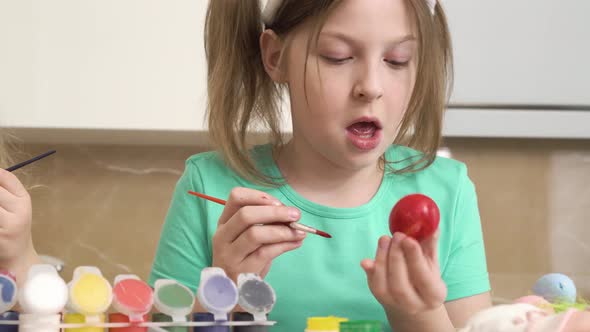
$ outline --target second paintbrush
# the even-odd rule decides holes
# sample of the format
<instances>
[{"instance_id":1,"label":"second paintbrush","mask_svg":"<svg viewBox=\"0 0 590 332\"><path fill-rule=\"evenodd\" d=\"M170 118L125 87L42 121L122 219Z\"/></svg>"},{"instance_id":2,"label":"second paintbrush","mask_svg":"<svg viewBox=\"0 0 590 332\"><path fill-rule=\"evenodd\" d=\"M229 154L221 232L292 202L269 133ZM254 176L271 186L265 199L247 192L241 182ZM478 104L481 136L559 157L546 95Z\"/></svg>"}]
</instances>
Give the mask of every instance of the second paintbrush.
<instances>
[{"instance_id":1,"label":"second paintbrush","mask_svg":"<svg viewBox=\"0 0 590 332\"><path fill-rule=\"evenodd\" d=\"M320 230L318 230L309 226L304 225L298 222L292 222L288 224L291 228L318 235L327 238L333 237L329 234ZM192 191L188 191L189 194L220 204L225 206L226 201L221 199L200 193Z\"/></svg>"}]
</instances>

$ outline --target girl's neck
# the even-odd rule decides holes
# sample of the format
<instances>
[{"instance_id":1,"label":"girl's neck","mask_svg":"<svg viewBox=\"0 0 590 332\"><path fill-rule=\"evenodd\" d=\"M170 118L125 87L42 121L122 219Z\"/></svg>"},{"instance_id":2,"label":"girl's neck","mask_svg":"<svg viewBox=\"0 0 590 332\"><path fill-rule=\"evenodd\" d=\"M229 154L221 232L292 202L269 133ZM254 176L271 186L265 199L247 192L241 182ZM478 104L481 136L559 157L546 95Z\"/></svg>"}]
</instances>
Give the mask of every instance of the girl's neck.
<instances>
[{"instance_id":1,"label":"girl's neck","mask_svg":"<svg viewBox=\"0 0 590 332\"><path fill-rule=\"evenodd\" d=\"M299 194L314 203L337 208L350 208L359 206L369 202L379 189L384 173L379 160L374 165L360 169L352 169L335 164L314 151L297 145L292 140L280 149L274 157L282 175L290 186Z\"/></svg>"}]
</instances>

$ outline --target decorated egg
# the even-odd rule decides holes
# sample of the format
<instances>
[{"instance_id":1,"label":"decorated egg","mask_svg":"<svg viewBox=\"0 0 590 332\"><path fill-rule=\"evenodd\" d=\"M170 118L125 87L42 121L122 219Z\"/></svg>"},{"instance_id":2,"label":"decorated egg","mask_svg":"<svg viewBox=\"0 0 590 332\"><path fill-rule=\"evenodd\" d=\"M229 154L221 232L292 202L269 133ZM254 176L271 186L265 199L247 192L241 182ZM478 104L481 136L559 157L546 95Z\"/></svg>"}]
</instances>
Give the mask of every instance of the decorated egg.
<instances>
[{"instance_id":1,"label":"decorated egg","mask_svg":"<svg viewBox=\"0 0 590 332\"><path fill-rule=\"evenodd\" d=\"M543 276L539 279L538 279L533 288L534 295L535 294L542 297L551 303L564 302L572 303L576 302L576 288L574 283L570 278L563 274L557 273L552 273Z\"/></svg>"},{"instance_id":2,"label":"decorated egg","mask_svg":"<svg viewBox=\"0 0 590 332\"><path fill-rule=\"evenodd\" d=\"M412 194L404 197L398 201L392 209L390 214L389 221L390 230L393 235L396 232L401 232L419 241L429 237L434 234L438 227L440 218L440 213L437 204L428 196L420 194Z\"/></svg>"}]
</instances>

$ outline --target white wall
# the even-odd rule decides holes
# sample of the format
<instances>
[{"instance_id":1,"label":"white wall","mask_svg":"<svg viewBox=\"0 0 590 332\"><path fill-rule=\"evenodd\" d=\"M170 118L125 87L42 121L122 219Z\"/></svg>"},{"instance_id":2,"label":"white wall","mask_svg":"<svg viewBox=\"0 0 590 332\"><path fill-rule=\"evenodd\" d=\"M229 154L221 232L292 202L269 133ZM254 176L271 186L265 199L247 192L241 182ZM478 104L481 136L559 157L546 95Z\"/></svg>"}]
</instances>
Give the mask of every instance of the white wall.
<instances>
[{"instance_id":1,"label":"white wall","mask_svg":"<svg viewBox=\"0 0 590 332\"><path fill-rule=\"evenodd\" d=\"M455 93L452 101L458 103L497 104L545 104L586 105L590 112L590 0L442 0L447 11L454 44L456 67L456 78Z\"/></svg>"},{"instance_id":2,"label":"white wall","mask_svg":"<svg viewBox=\"0 0 590 332\"><path fill-rule=\"evenodd\" d=\"M199 128L202 122L205 99L206 72L202 36L206 1L184 0L0 0L0 120L3 126L187 130Z\"/></svg>"},{"instance_id":3,"label":"white wall","mask_svg":"<svg viewBox=\"0 0 590 332\"><path fill-rule=\"evenodd\" d=\"M202 37L206 0L0 0L0 125L13 127L190 130L202 129L205 101L205 68ZM590 45L590 24L587 19L590 8L590 0L557 0L445 0L455 44L456 68L456 84L452 102L463 104L558 104L589 106L587 113L570 124L584 134L584 125L590 128ZM446 128L448 135L486 136L486 130L502 137L504 132L486 126L503 123L501 118L465 128L460 111L449 118ZM533 136L543 136L545 127L541 126ZM516 123L511 135L518 133L520 124ZM528 123L526 113L522 126Z\"/></svg>"}]
</instances>

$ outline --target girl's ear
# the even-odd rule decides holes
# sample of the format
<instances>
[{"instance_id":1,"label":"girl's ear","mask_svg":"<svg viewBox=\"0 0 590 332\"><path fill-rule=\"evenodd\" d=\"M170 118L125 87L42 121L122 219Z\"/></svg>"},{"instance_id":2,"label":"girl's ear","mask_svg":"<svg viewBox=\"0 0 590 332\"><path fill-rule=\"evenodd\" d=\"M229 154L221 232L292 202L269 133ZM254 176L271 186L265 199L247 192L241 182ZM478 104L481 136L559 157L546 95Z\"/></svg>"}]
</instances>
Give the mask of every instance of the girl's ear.
<instances>
[{"instance_id":1,"label":"girl's ear","mask_svg":"<svg viewBox=\"0 0 590 332\"><path fill-rule=\"evenodd\" d=\"M281 54L283 47L283 43L279 36L271 29L267 29L260 35L260 46L262 59L265 70L274 82L279 83L285 83L285 76L281 67Z\"/></svg>"}]
</instances>

